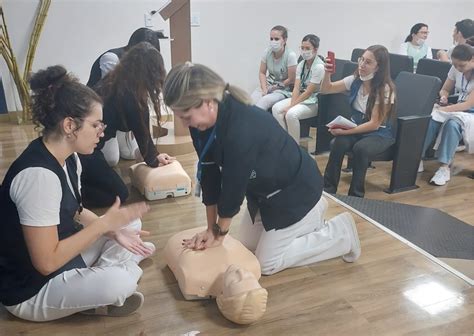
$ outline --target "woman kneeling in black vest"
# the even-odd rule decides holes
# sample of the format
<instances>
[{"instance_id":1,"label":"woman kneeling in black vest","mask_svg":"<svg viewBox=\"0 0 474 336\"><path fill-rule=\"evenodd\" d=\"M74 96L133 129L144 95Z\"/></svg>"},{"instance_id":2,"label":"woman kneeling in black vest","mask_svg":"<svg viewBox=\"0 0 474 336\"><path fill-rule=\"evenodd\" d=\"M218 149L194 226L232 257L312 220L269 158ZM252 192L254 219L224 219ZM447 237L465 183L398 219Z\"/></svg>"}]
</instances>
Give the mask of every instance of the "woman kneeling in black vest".
<instances>
[{"instance_id":1,"label":"woman kneeling in black vest","mask_svg":"<svg viewBox=\"0 0 474 336\"><path fill-rule=\"evenodd\" d=\"M144 258L151 255L155 249L152 243L145 243L140 239L141 229L140 217L148 210L144 202L121 208L119 199L101 218L81 206L80 179L81 165L76 153L88 154L93 151L106 126L102 121L102 101L90 88L81 84L61 66L55 66L38 72L31 78L33 120L37 126L41 126L43 135L32 142L10 167L0 189L0 200L2 207L0 230L0 300L9 312L18 317L33 321L46 321L56 319L80 312L113 316L125 316L135 311L143 304L143 295L136 291L138 279L143 275L138 263Z\"/></svg>"}]
</instances>

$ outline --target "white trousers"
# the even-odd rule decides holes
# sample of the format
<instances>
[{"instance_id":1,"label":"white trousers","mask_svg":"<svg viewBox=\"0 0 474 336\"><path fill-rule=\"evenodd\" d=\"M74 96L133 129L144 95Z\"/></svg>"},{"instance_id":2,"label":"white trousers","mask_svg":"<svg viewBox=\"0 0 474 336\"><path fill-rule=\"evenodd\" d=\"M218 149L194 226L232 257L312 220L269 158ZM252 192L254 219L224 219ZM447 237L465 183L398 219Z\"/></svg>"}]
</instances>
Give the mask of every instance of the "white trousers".
<instances>
[{"instance_id":1,"label":"white trousers","mask_svg":"<svg viewBox=\"0 0 474 336\"><path fill-rule=\"evenodd\" d=\"M264 95L263 95L260 87L257 87L251 95L251 97L253 104L262 109L266 111L270 109L276 103L286 98L284 95L280 93L274 92Z\"/></svg>"},{"instance_id":2,"label":"white trousers","mask_svg":"<svg viewBox=\"0 0 474 336\"><path fill-rule=\"evenodd\" d=\"M327 208L327 201L322 196L320 201L312 208L302 220L284 229L265 231L261 220L260 213L257 213L254 224L247 209L240 226L240 240L245 247L254 252L261 265L262 274L270 275L288 268L306 265L340 256L350 252L351 246L350 234L342 224L335 221L324 221L324 213Z\"/></svg>"},{"instance_id":3,"label":"white trousers","mask_svg":"<svg viewBox=\"0 0 474 336\"><path fill-rule=\"evenodd\" d=\"M136 160L135 152L138 147L136 140L133 136L133 132L125 132L117 131L116 137L112 138L105 142L104 147L101 149L108 164L112 167L116 166L121 158L128 160Z\"/></svg>"},{"instance_id":4,"label":"white trousers","mask_svg":"<svg viewBox=\"0 0 474 336\"><path fill-rule=\"evenodd\" d=\"M318 110L318 104L298 104L294 106L285 114L283 113L283 109L289 106L291 102L291 98L287 98L273 105L272 112L273 115L278 122L295 140L299 145L300 137L300 120L309 118L317 116Z\"/></svg>"},{"instance_id":5,"label":"white trousers","mask_svg":"<svg viewBox=\"0 0 474 336\"><path fill-rule=\"evenodd\" d=\"M81 255L88 268L74 269L64 272L49 280L35 296L17 305L4 307L12 314L22 319L39 322L54 320L71 315L78 312L107 305L114 305L119 306L123 305L125 300L136 291L137 283L143 272L137 263L137 256L120 246L116 241L103 236L95 242L85 251ZM130 227L141 229L141 220L131 222Z\"/></svg>"}]
</instances>

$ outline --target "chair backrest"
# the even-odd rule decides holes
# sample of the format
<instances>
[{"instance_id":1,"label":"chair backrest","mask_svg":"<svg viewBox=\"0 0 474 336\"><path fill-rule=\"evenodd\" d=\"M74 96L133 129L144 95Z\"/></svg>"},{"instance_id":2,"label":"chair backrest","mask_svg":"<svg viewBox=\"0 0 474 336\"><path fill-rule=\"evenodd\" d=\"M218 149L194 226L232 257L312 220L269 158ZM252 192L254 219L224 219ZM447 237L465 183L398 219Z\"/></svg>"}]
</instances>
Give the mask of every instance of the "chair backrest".
<instances>
[{"instance_id":1,"label":"chair backrest","mask_svg":"<svg viewBox=\"0 0 474 336\"><path fill-rule=\"evenodd\" d=\"M354 48L351 55L351 61L354 62L358 62L359 56L360 58L363 54L365 50L366 49L358 48Z\"/></svg>"},{"instance_id":2,"label":"chair backrest","mask_svg":"<svg viewBox=\"0 0 474 336\"><path fill-rule=\"evenodd\" d=\"M432 49L432 55L434 60L437 60L438 59L438 55L437 55L440 50L448 51L445 49L436 49L432 48L431 51Z\"/></svg>"},{"instance_id":3,"label":"chair backrest","mask_svg":"<svg viewBox=\"0 0 474 336\"><path fill-rule=\"evenodd\" d=\"M401 71L406 71L413 72L413 58L410 56L402 55L391 53L389 53L390 63L390 74L393 81ZM363 55L365 49L360 48L356 48L352 50L351 59L352 62L357 62L359 57Z\"/></svg>"},{"instance_id":4,"label":"chair backrest","mask_svg":"<svg viewBox=\"0 0 474 336\"><path fill-rule=\"evenodd\" d=\"M419 60L417 67L416 73L419 74L427 75L436 77L440 79L443 84L446 81L447 75L452 65L448 62L444 62L425 58Z\"/></svg>"},{"instance_id":5,"label":"chair backrest","mask_svg":"<svg viewBox=\"0 0 474 336\"><path fill-rule=\"evenodd\" d=\"M412 73L403 71L399 73L399 74L395 80L395 84L397 92L397 117L404 117L416 115L423 116L431 114L435 102L441 87L441 80L436 77Z\"/></svg>"},{"instance_id":6,"label":"chair backrest","mask_svg":"<svg viewBox=\"0 0 474 336\"><path fill-rule=\"evenodd\" d=\"M396 79L399 73L403 71L409 72L413 72L414 66L414 64L413 57L409 56L390 53L389 52L390 64L390 71L392 80Z\"/></svg>"},{"instance_id":7,"label":"chair backrest","mask_svg":"<svg viewBox=\"0 0 474 336\"><path fill-rule=\"evenodd\" d=\"M349 61L345 63L342 70L342 75L341 79L348 76L353 74L356 70L358 66L358 63L350 61Z\"/></svg>"},{"instance_id":8,"label":"chair backrest","mask_svg":"<svg viewBox=\"0 0 474 336\"><path fill-rule=\"evenodd\" d=\"M346 63L350 63L352 61L348 60L338 59L336 58L335 60L336 70L331 76L331 81L335 82L343 78L343 72L344 66Z\"/></svg>"}]
</instances>

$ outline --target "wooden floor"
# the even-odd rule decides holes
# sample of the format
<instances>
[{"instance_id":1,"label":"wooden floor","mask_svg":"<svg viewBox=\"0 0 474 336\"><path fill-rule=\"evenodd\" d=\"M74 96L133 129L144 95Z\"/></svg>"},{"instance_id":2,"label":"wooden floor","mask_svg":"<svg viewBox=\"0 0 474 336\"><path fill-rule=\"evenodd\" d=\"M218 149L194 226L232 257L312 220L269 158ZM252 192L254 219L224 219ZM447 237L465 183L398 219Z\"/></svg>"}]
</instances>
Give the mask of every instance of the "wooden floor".
<instances>
[{"instance_id":1,"label":"wooden floor","mask_svg":"<svg viewBox=\"0 0 474 336\"><path fill-rule=\"evenodd\" d=\"M152 209L144 218L144 228L153 232L150 238L158 247L158 252L153 258L142 263L144 274L138 288L145 294L145 304L139 313L123 318L105 318L76 315L58 321L45 323L30 323L12 317L0 306L0 335L179 335L192 330L199 330L205 335L467 335L474 335L474 288L420 254L361 218L356 218L363 251L361 258L355 264L346 264L340 259L329 260L311 266L292 269L261 279L261 283L269 292L267 312L256 325L241 327L233 324L222 317L214 301L185 301L181 295L175 279L163 261L162 250L168 238L175 232L189 228L205 225L205 211L199 200L191 196L149 203ZM468 169L473 170L473 158L462 153L455 162L464 168L446 187L431 187L427 182L436 168L433 161L426 165L427 172L420 175L420 189L400 194L388 195L381 190L388 185L390 165L376 163L377 168L368 172L367 197L439 208L470 224L474 224L473 193L474 181L466 177ZM0 178L2 179L9 165L34 136L31 126L15 126L0 123ZM194 154L178 157L190 176L194 176L196 158ZM327 218L345 210L331 201ZM339 192L343 193L347 191L351 175L343 176ZM328 157L317 156L319 168L324 169ZM126 177L128 162L121 162L120 171ZM235 233L238 228L238 215L230 231ZM133 190L131 200L137 200L141 197ZM315 144L310 143L310 151Z\"/></svg>"}]
</instances>

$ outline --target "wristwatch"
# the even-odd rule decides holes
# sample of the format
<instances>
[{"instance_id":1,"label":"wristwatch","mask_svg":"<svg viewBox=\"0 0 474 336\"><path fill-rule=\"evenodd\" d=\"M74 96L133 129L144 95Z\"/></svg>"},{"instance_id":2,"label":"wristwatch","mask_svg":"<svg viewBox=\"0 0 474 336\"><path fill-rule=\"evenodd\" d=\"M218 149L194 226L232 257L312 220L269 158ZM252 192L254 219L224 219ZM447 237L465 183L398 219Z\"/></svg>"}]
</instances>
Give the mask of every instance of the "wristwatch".
<instances>
[{"instance_id":1,"label":"wristwatch","mask_svg":"<svg viewBox=\"0 0 474 336\"><path fill-rule=\"evenodd\" d=\"M212 231L215 237L224 236L229 232L229 230L225 231L222 231L221 227L216 223L212 226Z\"/></svg>"}]
</instances>

